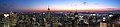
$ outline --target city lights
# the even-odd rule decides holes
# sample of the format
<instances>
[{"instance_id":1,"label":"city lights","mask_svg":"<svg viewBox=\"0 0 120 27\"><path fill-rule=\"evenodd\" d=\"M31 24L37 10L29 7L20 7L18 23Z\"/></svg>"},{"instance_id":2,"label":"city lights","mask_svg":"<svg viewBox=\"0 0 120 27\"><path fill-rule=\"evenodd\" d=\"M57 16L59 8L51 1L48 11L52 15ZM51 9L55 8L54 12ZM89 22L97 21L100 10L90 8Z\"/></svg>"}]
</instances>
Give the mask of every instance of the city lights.
<instances>
[{"instance_id":1,"label":"city lights","mask_svg":"<svg viewBox=\"0 0 120 27\"><path fill-rule=\"evenodd\" d=\"M109 15L109 17L112 17L114 15Z\"/></svg>"},{"instance_id":2,"label":"city lights","mask_svg":"<svg viewBox=\"0 0 120 27\"><path fill-rule=\"evenodd\" d=\"M10 15L8 14L4 14L5 17L8 17Z\"/></svg>"},{"instance_id":3,"label":"city lights","mask_svg":"<svg viewBox=\"0 0 120 27\"><path fill-rule=\"evenodd\" d=\"M103 21L107 20L105 19L107 18L103 17Z\"/></svg>"},{"instance_id":4,"label":"city lights","mask_svg":"<svg viewBox=\"0 0 120 27\"><path fill-rule=\"evenodd\" d=\"M0 27L120 27L120 0L0 0Z\"/></svg>"}]
</instances>

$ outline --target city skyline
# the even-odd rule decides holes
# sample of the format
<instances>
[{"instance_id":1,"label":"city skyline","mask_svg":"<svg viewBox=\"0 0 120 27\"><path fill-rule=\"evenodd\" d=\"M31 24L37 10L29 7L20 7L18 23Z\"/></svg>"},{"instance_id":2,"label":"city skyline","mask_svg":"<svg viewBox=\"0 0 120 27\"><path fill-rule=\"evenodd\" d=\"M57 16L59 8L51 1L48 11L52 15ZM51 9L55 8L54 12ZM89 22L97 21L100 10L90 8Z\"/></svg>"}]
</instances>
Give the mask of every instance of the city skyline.
<instances>
[{"instance_id":1,"label":"city skyline","mask_svg":"<svg viewBox=\"0 0 120 27\"><path fill-rule=\"evenodd\" d=\"M0 27L120 27L120 0L0 0Z\"/></svg>"},{"instance_id":2,"label":"city skyline","mask_svg":"<svg viewBox=\"0 0 120 27\"><path fill-rule=\"evenodd\" d=\"M116 10L120 10L120 3L119 2L120 0L0 0L0 10L3 11L13 10L16 11L40 11L47 10L48 6L49 6L52 11L61 10L76 10L77 7L77 10L99 10L97 11L103 10L101 11L105 10L103 11Z\"/></svg>"}]
</instances>

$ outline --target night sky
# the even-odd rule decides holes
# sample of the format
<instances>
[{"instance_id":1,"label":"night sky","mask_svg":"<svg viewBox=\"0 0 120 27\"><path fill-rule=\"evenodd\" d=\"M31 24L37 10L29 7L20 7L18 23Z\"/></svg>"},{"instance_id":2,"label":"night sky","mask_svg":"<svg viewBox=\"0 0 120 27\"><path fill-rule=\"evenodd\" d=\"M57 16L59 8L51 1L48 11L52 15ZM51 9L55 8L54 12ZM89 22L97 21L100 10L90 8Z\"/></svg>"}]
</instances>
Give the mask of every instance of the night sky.
<instances>
[{"instance_id":1,"label":"night sky","mask_svg":"<svg viewBox=\"0 0 120 27\"><path fill-rule=\"evenodd\" d=\"M0 0L0 11L6 11L10 10L19 11L27 11L25 10L30 11L42 11L40 10L44 11L42 10L47 10L48 6L52 9L50 10L54 10L52 11L57 10L75 10L77 8L79 10L113 10L113 9L116 10L120 10L120 0ZM112 9L111 9L111 8L112 8Z\"/></svg>"}]
</instances>

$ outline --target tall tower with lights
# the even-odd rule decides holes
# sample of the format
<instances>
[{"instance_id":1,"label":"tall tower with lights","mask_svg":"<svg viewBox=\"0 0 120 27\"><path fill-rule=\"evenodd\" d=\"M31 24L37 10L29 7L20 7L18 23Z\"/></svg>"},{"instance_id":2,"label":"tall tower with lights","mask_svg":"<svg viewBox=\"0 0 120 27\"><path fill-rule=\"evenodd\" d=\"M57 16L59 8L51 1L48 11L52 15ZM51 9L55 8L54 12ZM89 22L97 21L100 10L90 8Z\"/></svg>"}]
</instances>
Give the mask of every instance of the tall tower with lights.
<instances>
[{"instance_id":1,"label":"tall tower with lights","mask_svg":"<svg viewBox=\"0 0 120 27\"><path fill-rule=\"evenodd\" d=\"M45 27L48 27L49 24L48 24L50 21L50 9L48 5L47 14L46 18L44 18L44 21Z\"/></svg>"}]
</instances>

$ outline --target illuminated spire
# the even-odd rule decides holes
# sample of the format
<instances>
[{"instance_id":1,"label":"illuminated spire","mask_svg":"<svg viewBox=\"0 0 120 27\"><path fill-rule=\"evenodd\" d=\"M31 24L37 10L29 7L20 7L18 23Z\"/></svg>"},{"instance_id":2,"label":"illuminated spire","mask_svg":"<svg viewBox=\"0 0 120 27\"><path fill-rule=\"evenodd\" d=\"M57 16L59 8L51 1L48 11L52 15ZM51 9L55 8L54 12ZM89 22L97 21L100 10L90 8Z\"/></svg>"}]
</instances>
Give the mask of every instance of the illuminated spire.
<instances>
[{"instance_id":1,"label":"illuminated spire","mask_svg":"<svg viewBox=\"0 0 120 27\"><path fill-rule=\"evenodd\" d=\"M48 7L48 11L50 11L49 5Z\"/></svg>"},{"instance_id":2,"label":"illuminated spire","mask_svg":"<svg viewBox=\"0 0 120 27\"><path fill-rule=\"evenodd\" d=\"M10 11L10 15L14 14L12 10Z\"/></svg>"}]
</instances>

